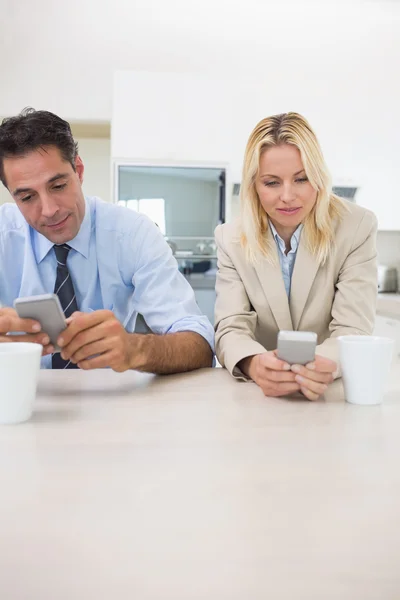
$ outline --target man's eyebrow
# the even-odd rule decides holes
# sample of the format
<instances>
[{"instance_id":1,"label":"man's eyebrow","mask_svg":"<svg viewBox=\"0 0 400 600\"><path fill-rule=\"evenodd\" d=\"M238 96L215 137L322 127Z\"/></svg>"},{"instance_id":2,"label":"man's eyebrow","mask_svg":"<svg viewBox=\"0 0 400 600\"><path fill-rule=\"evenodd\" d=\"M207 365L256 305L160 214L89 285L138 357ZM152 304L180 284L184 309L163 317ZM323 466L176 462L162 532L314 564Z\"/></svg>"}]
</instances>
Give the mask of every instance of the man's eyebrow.
<instances>
[{"instance_id":1,"label":"man's eyebrow","mask_svg":"<svg viewBox=\"0 0 400 600\"><path fill-rule=\"evenodd\" d=\"M66 178L69 177L69 173L58 173L52 177L46 182L48 183L52 183L62 178ZM14 190L13 193L14 196L20 195L20 194L34 191L33 189L28 187L26 188L21 187Z\"/></svg>"},{"instance_id":2,"label":"man's eyebrow","mask_svg":"<svg viewBox=\"0 0 400 600\"><path fill-rule=\"evenodd\" d=\"M53 176L53 177L49 179L47 183L51 183L61 178L65 178L69 177L69 173L59 173Z\"/></svg>"}]
</instances>

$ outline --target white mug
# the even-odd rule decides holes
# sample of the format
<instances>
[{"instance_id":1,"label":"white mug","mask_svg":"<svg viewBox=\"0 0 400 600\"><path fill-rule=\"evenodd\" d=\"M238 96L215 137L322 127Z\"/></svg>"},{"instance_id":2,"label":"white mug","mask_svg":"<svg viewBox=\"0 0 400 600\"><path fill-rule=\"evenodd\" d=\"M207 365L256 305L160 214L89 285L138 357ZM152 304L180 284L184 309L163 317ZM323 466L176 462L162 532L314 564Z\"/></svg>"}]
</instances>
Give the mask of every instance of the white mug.
<instances>
[{"instance_id":1,"label":"white mug","mask_svg":"<svg viewBox=\"0 0 400 600\"><path fill-rule=\"evenodd\" d=\"M383 398L389 374L393 354L394 340L389 338L374 336L350 335L338 337L340 360L346 400L350 403L361 405L374 405L382 403Z\"/></svg>"},{"instance_id":2,"label":"white mug","mask_svg":"<svg viewBox=\"0 0 400 600\"><path fill-rule=\"evenodd\" d=\"M37 382L40 369L40 363L42 351L42 345L34 343L14 342L7 343L0 343L0 424L12 424L26 421L31 417L33 409L33 404L36 396Z\"/></svg>"}]
</instances>

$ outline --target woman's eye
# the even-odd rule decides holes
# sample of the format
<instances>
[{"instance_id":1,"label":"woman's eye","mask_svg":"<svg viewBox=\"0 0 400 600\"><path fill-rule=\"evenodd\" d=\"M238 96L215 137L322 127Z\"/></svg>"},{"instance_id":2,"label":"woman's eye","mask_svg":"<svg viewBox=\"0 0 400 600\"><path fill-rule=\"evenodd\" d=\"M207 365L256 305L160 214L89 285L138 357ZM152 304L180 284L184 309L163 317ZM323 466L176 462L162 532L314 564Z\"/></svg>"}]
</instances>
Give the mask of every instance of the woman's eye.
<instances>
[{"instance_id":1,"label":"woman's eye","mask_svg":"<svg viewBox=\"0 0 400 600\"><path fill-rule=\"evenodd\" d=\"M272 182L264 182L264 185L268 187L274 187L279 184L277 183L279 182L274 181L270 181Z\"/></svg>"},{"instance_id":2,"label":"woman's eye","mask_svg":"<svg viewBox=\"0 0 400 600\"><path fill-rule=\"evenodd\" d=\"M296 179L296 182L299 183L303 183L308 181L308 178L304 177L305 178L300 178Z\"/></svg>"}]
</instances>

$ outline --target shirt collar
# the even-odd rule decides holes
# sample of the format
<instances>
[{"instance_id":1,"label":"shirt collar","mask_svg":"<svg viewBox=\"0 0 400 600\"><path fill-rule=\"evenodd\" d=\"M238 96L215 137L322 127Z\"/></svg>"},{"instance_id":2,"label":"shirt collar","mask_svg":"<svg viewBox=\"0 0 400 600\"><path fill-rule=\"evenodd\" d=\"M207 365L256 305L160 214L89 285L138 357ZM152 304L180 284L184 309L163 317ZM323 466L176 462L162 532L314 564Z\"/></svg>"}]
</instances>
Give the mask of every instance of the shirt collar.
<instances>
[{"instance_id":1,"label":"shirt collar","mask_svg":"<svg viewBox=\"0 0 400 600\"><path fill-rule=\"evenodd\" d=\"M77 235L71 240L67 242L70 247L80 253L87 259L89 255L89 250L91 230L91 214L90 205L85 197L85 214ZM30 227L33 240L33 244L36 261L38 264L45 258L54 245L54 243L49 240L44 236L32 228Z\"/></svg>"},{"instance_id":2,"label":"shirt collar","mask_svg":"<svg viewBox=\"0 0 400 600\"><path fill-rule=\"evenodd\" d=\"M300 236L303 226L303 224L300 224L292 235L290 242L291 249L289 253L296 252L299 244ZM278 233L271 220L269 220L270 227L276 242L279 246L283 253L284 253L286 249L286 245L284 241Z\"/></svg>"}]
</instances>

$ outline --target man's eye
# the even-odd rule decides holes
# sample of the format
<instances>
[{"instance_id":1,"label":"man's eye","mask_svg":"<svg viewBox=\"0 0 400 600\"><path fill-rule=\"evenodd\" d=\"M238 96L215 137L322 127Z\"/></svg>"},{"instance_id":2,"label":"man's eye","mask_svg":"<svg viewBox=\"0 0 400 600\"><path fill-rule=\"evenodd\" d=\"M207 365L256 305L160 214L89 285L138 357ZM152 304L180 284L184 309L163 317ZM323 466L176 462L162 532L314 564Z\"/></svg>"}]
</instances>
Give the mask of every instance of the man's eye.
<instances>
[{"instance_id":1,"label":"man's eye","mask_svg":"<svg viewBox=\"0 0 400 600\"><path fill-rule=\"evenodd\" d=\"M53 186L53 189L57 191L63 190L66 186L65 182L64 184L61 184Z\"/></svg>"},{"instance_id":2,"label":"man's eye","mask_svg":"<svg viewBox=\"0 0 400 600\"><path fill-rule=\"evenodd\" d=\"M32 197L32 195L29 195L20 199L22 200L20 201L24 202L29 201Z\"/></svg>"}]
</instances>

